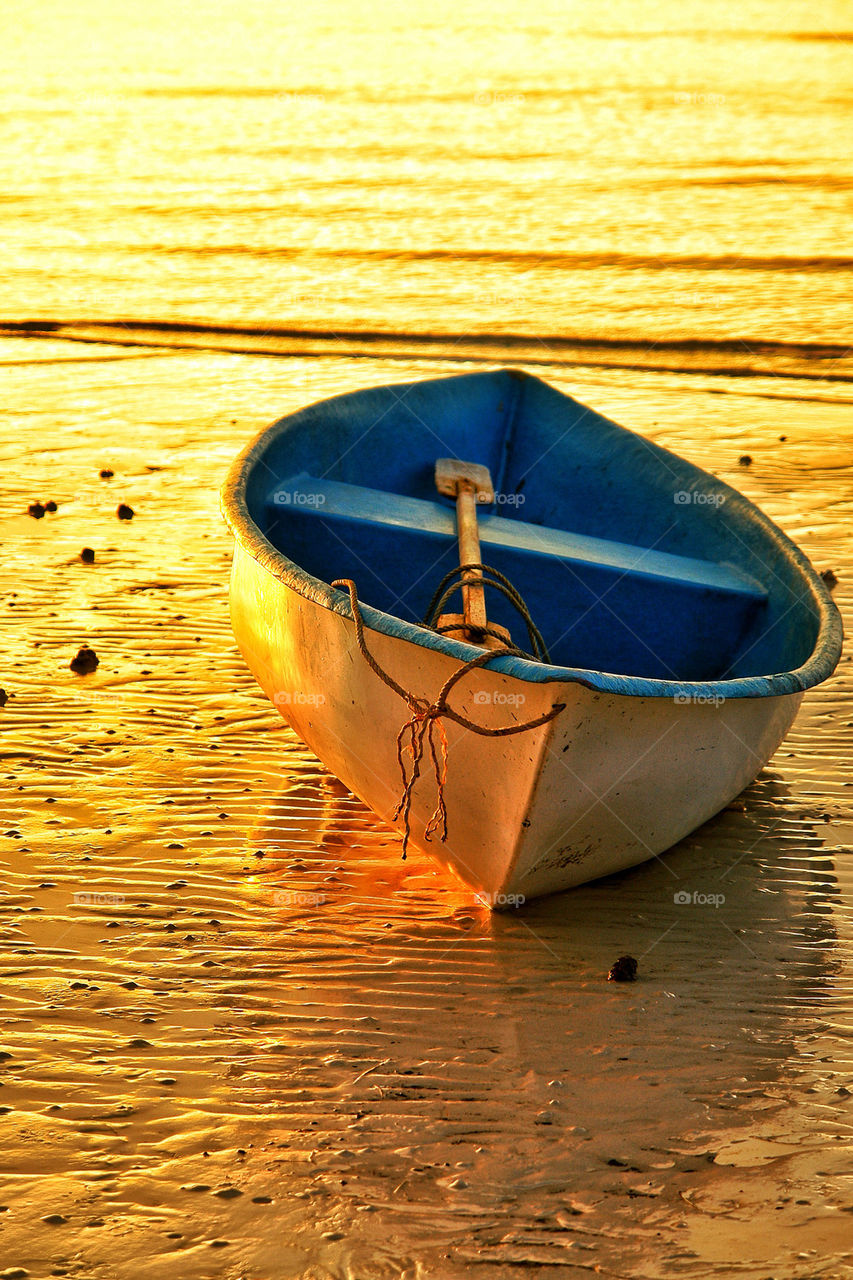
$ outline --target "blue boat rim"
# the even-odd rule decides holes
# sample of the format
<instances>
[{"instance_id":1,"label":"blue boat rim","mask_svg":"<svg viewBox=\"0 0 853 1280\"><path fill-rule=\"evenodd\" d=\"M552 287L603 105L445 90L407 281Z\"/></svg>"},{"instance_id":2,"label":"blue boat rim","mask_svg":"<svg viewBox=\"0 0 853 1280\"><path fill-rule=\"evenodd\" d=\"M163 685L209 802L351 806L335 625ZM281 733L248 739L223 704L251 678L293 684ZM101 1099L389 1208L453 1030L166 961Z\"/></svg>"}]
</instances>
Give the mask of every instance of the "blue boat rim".
<instances>
[{"instance_id":1,"label":"blue boat rim","mask_svg":"<svg viewBox=\"0 0 853 1280\"><path fill-rule=\"evenodd\" d=\"M799 571L805 595L809 595L818 615L818 631L811 654L803 664L790 671L703 682L669 680L544 664L512 655L496 656L487 669L529 683L576 683L598 692L630 697L679 699L700 703L713 700L785 696L800 693L819 684L834 672L842 650L843 635L840 615L826 586L804 554L758 507L729 485L715 478L718 489L725 493L729 510L736 511L765 539L771 541ZM298 411L266 427L235 459L223 484L221 496L223 517L240 547L274 578L305 598L348 619L353 616L347 594L301 568L275 547L254 521L246 500L247 483L255 466L262 463L271 443L285 432ZM483 651L476 647L442 635L362 603L361 609L366 629L444 653L462 664ZM530 376L513 370L515 376ZM669 457L684 463L676 454Z\"/></svg>"}]
</instances>

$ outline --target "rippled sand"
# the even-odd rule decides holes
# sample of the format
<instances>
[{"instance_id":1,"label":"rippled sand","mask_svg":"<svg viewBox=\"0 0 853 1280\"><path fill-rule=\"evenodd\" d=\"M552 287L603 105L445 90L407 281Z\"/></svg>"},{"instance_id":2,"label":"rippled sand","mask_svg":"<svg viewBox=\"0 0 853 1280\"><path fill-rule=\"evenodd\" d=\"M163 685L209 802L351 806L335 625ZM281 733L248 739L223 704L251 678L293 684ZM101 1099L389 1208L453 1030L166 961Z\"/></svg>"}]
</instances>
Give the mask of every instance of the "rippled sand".
<instances>
[{"instance_id":1,"label":"rippled sand","mask_svg":"<svg viewBox=\"0 0 853 1280\"><path fill-rule=\"evenodd\" d=\"M229 460L250 435L290 408L340 389L443 372L442 365L153 352L11 337L0 344L6 376L2 528L5 581L1 728L4 755L0 1138L3 1156L0 1275L67 1275L88 1280L442 1277L635 1276L837 1277L851 1275L849 987L852 826L850 658L831 682L808 695L789 739L745 796L662 860L496 918L418 854L401 863L399 842L317 764L269 706L242 664L227 621L228 541L216 493ZM840 582L834 596L849 613L851 600L849 399L842 388L753 380L558 369L544 376L745 489ZM640 959L636 985L606 983L608 965L626 950ZM67 665L83 643L99 653L97 673L76 677ZM53 498L59 510L37 521L26 515L28 502ZM725 897L718 906L676 904L681 891ZM115 518L119 501L135 509L132 522Z\"/></svg>"}]
</instances>

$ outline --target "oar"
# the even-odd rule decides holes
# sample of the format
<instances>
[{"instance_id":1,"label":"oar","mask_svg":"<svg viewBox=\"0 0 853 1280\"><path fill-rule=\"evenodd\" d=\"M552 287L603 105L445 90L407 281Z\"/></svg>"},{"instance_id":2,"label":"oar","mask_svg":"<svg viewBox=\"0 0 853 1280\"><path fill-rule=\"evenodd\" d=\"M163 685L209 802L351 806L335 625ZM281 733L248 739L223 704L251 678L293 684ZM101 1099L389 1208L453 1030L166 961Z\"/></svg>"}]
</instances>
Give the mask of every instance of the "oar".
<instances>
[{"instance_id":1,"label":"oar","mask_svg":"<svg viewBox=\"0 0 853 1280\"><path fill-rule=\"evenodd\" d=\"M477 519L477 504L491 504L495 501L494 489L488 468L482 465L453 459L438 459L435 465L435 483L440 494L455 498L460 565L477 565L481 563L481 555ZM488 623L482 574L477 569L466 569L462 575L463 615L443 615L439 620L439 627L444 629L454 622L458 624L457 628L444 632L489 648L502 647L501 639L484 633ZM503 633L509 642L509 633L502 628L492 627Z\"/></svg>"}]
</instances>

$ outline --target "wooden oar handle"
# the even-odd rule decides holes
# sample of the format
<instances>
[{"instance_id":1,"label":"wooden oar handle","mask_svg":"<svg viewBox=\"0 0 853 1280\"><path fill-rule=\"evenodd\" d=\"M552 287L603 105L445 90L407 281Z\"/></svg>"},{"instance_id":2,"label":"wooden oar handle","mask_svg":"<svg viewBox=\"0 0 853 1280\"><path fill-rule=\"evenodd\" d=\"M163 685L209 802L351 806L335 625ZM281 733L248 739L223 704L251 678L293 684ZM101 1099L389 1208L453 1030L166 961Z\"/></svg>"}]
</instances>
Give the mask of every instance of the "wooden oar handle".
<instances>
[{"instance_id":1,"label":"wooden oar handle","mask_svg":"<svg viewBox=\"0 0 853 1280\"><path fill-rule=\"evenodd\" d=\"M457 512L457 529L460 558L460 564L477 564L482 563L477 523L477 498L475 486L470 481L460 480L457 492L456 506ZM488 625L482 575L477 570L467 570L463 576L463 607L466 626L481 630Z\"/></svg>"}]
</instances>

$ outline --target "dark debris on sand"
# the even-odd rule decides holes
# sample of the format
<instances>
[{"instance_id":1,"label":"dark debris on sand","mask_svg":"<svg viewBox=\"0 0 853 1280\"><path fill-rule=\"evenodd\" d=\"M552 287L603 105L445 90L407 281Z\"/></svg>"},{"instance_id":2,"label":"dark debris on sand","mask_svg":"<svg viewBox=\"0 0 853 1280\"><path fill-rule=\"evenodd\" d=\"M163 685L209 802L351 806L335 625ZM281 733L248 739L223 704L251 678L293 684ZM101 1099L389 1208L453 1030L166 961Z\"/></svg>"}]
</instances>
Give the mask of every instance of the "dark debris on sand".
<instances>
[{"instance_id":1,"label":"dark debris on sand","mask_svg":"<svg viewBox=\"0 0 853 1280\"><path fill-rule=\"evenodd\" d=\"M607 981L627 982L634 981L637 975L638 963L634 957L627 955L623 955L618 958L610 968L607 977Z\"/></svg>"},{"instance_id":2,"label":"dark debris on sand","mask_svg":"<svg viewBox=\"0 0 853 1280\"><path fill-rule=\"evenodd\" d=\"M94 650L85 646L80 648L77 654L71 661L69 665L71 670L80 675L88 674L94 671L99 665L99 660Z\"/></svg>"}]
</instances>

